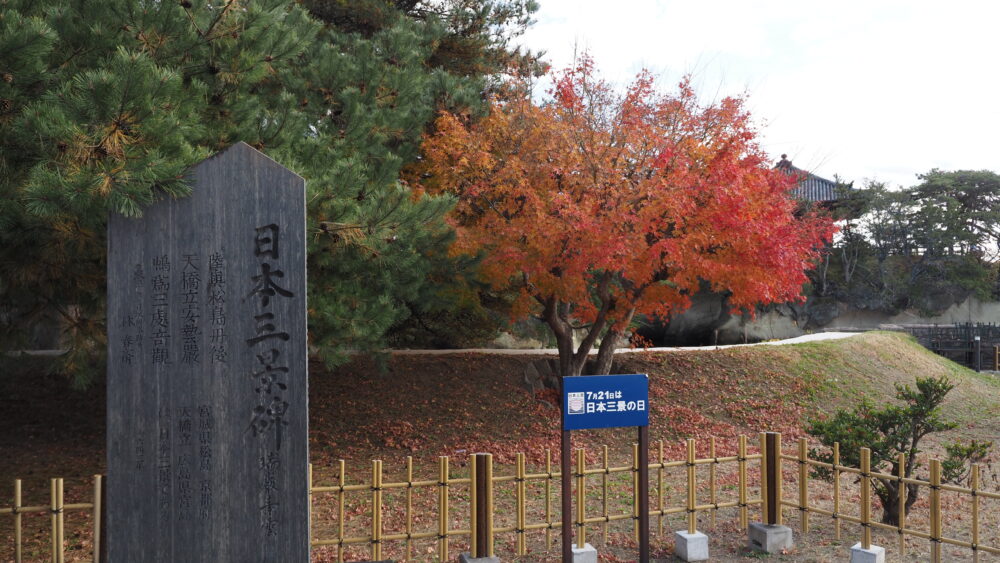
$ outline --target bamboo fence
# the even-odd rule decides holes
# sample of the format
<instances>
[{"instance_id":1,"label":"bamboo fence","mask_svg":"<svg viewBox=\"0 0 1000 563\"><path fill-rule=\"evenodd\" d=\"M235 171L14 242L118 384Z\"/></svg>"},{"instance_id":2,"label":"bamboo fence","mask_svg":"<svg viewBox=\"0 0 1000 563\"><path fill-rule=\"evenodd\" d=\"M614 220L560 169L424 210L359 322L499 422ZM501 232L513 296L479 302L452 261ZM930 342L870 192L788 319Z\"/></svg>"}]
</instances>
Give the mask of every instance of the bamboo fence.
<instances>
[{"instance_id":1,"label":"bamboo fence","mask_svg":"<svg viewBox=\"0 0 1000 563\"><path fill-rule=\"evenodd\" d=\"M98 563L100 550L101 506L103 479L101 475L93 475L93 500L89 503L81 503L65 504L64 499L64 478L54 478L50 480L50 505L26 506L22 505L22 482L19 478L14 481L13 504L8 507L0 507L0 514L10 514L13 518L14 562L19 563L23 562L23 516L27 514L40 513L50 513L51 563L65 563L65 516L67 512L84 511L91 512L94 542L93 560Z\"/></svg>"},{"instance_id":2,"label":"bamboo fence","mask_svg":"<svg viewBox=\"0 0 1000 563\"><path fill-rule=\"evenodd\" d=\"M929 463L929 481L904 476L905 456L901 453L898 460L899 474L880 473L871 469L871 449L861 448L859 469L839 464L839 446L834 444L832 464L808 458L806 438L799 438L796 455L786 454L779 449L778 464L783 460L795 462L799 466L797 502L780 500L778 505L796 508L803 514L800 523L803 534L809 531L809 513L830 517L834 521L836 538L841 539L840 521L845 521L861 525L861 546L866 549L871 548L873 528L896 532L900 557L906 557L906 536L929 540L931 561L938 563L942 561L942 547L947 544L972 550L972 559L978 563L981 553L1000 556L1000 546L983 545L979 542L981 530L981 499L1000 500L1000 493L986 491L981 488L980 477L981 470L978 464L971 466L968 488L942 482L942 465L940 459L931 459ZM927 531L908 527L905 508L907 488L901 485L898 503L899 523L895 526L872 520L871 483L874 478L906 485L929 488L929 527ZM967 541L945 536L943 524L942 491L970 496L971 540ZM834 488L834 509L830 511L809 504L808 484L810 467L832 471ZM840 512L840 475L856 475L860 483L859 516L853 516Z\"/></svg>"},{"instance_id":3,"label":"bamboo fence","mask_svg":"<svg viewBox=\"0 0 1000 563\"><path fill-rule=\"evenodd\" d=\"M942 545L970 549L976 562L982 553L1000 556L1000 546L980 544L982 500L1000 500L1000 493L982 490L980 466L972 466L968 488L942 482L941 460L930 459L928 481L873 471L869 449L862 449L860 468L841 465L839 446L834 445L831 464L809 458L808 442L802 437L790 451L782 446L780 434L761 434L757 453L749 453L747 437L739 436L735 455L718 457L715 437L707 441L708 457L696 457L696 440L687 440L684 460L666 460L663 441L658 442L650 465L651 529L663 536L666 516L684 514L689 534L697 530L700 514L709 516L713 528L721 510L730 509L741 530L750 524L750 508L759 509L762 522L783 524L783 509L797 509L801 531L806 534L815 523L811 515L831 518L836 539L841 540L843 522L859 525L859 544L870 548L874 528L897 533L900 558L906 553L905 537L928 539L931 561L942 562ZM544 466L530 473L523 452L516 455L513 474L495 475L491 454L470 455L468 477L453 477L450 457L439 457L436 479L414 479L414 460L407 456L404 470L405 480L387 483L382 461L372 460L370 477L359 483L347 483L345 461L338 461L336 483L324 485L314 484L311 465L309 475L313 529L317 529L314 505L320 495L332 495L336 516L326 538L315 532L310 537L312 548L335 547L337 561L345 561L349 545L366 546L372 560L384 559L386 542L396 542L406 560L413 559L415 542L431 540L435 559L445 561L454 555L453 539L467 539L473 554L495 555L496 536L511 538L515 555L527 554L529 534L543 535L546 549L552 548L554 530L561 528L561 517L553 507L562 474L554 469L551 452L546 451ZM609 523L632 520L632 535L638 536L639 445L633 444L630 464L611 465L607 445L602 448L598 465L587 465L585 449L577 449L572 477L575 487L575 541L582 546L590 534L599 534L606 545ZM22 506L21 480L14 481L14 504L0 509L14 518L14 562L23 563L22 515L32 513L50 513L52 563L64 562L64 513L71 511L91 511L96 563L100 560L102 476L93 476L93 503L64 504L62 479L52 479L48 506ZM872 520L871 482L875 478L929 489L929 526L925 531L908 524L904 513L896 527ZM970 497L971 534L968 541L945 535L942 502L943 491ZM630 510L612 509L608 482L616 476L631 477ZM810 498L811 473L818 469L831 473L832 502L820 503ZM417 524L413 498L422 491L436 496L432 526ZM684 470L683 502L667 498L666 472L675 468ZM367 531L359 534L349 522L359 511L348 511L348 495L359 495L368 502L363 514ZM718 480L724 468L735 477L735 498L726 501ZM842 490L841 478L846 475L855 478L861 491L856 506ZM513 488L513 498L500 499L507 509L498 525L494 520L498 489ZM383 518L390 510L403 514L400 526L387 526ZM398 490L402 507L387 505L386 492ZM540 498L528 499L528 486L542 489ZM797 488L797 498L785 500L783 492L790 487ZM798 465L787 471L782 468L782 461ZM905 505L905 495L900 495L900 509Z\"/></svg>"}]
</instances>

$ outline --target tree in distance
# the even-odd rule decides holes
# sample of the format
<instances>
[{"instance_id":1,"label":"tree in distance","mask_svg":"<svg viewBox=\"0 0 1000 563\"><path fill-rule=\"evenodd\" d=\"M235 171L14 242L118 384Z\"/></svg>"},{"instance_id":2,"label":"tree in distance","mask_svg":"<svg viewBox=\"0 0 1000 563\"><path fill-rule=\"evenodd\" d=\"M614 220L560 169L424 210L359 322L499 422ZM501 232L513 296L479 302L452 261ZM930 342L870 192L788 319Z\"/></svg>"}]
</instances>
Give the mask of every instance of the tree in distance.
<instances>
[{"instance_id":1,"label":"tree in distance","mask_svg":"<svg viewBox=\"0 0 1000 563\"><path fill-rule=\"evenodd\" d=\"M706 283L712 290L727 292L733 309L752 310L757 304L800 300L806 271L834 229L831 220L809 212L796 214L796 203L790 195L794 180L770 167L741 98L726 98L714 104L701 104L687 79L674 94L656 91L652 75L643 71L622 95L596 76L593 60L585 55L578 64L557 76L548 100L537 106L526 96L494 102L490 116L475 124L457 113L443 113L436 122L436 132L425 140L421 188L433 194L450 194L459 200L450 217L459 236L453 251L460 254L484 253L482 273L495 289L516 292L514 316L538 315L556 337L561 376L581 375L589 353L600 339L596 373L609 373L613 353L637 313L666 318L689 307L690 297ZM574 333L584 335L574 346Z\"/></svg>"},{"instance_id":2,"label":"tree in distance","mask_svg":"<svg viewBox=\"0 0 1000 563\"><path fill-rule=\"evenodd\" d=\"M813 289L817 297L845 302L857 308L896 314L905 309L915 309L928 316L933 316L973 295L982 300L995 300L999 294L996 275L1000 233L1000 175L986 170L943 171L934 169L920 176L920 184L896 191L882 182L868 179L862 189L852 190L845 202L855 211L843 221L839 238L824 257L823 266L814 276Z\"/></svg>"}]
</instances>

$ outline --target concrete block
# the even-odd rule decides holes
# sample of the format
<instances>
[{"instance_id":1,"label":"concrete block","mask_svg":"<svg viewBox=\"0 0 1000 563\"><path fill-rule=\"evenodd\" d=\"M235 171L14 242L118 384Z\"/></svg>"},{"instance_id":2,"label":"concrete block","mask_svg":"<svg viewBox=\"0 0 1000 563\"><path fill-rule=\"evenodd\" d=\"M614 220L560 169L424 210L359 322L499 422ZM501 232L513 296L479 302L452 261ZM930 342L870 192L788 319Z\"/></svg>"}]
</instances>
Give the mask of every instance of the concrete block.
<instances>
[{"instance_id":1,"label":"concrete block","mask_svg":"<svg viewBox=\"0 0 1000 563\"><path fill-rule=\"evenodd\" d=\"M685 531L677 531L674 536L675 542L675 547L674 552L677 558L688 562L701 561L705 561L709 559L709 555L708 536L703 533L697 531L693 534L690 534Z\"/></svg>"},{"instance_id":2,"label":"concrete block","mask_svg":"<svg viewBox=\"0 0 1000 563\"><path fill-rule=\"evenodd\" d=\"M500 559L496 556L492 557L478 557L480 558L471 557L470 553L461 553L458 558L458 563L500 563Z\"/></svg>"},{"instance_id":3,"label":"concrete block","mask_svg":"<svg viewBox=\"0 0 1000 563\"><path fill-rule=\"evenodd\" d=\"M575 542L572 550L573 556L573 563L598 563L597 550L590 543L585 543L584 548L577 548Z\"/></svg>"},{"instance_id":4,"label":"concrete block","mask_svg":"<svg viewBox=\"0 0 1000 563\"><path fill-rule=\"evenodd\" d=\"M869 549L863 549L860 542L851 547L851 554L850 563L885 563L885 549L879 546L871 545Z\"/></svg>"},{"instance_id":5,"label":"concrete block","mask_svg":"<svg viewBox=\"0 0 1000 563\"><path fill-rule=\"evenodd\" d=\"M748 530L749 546L752 549L769 553L778 553L784 550L789 549L793 546L793 538L792 531L789 527L781 525L771 525L760 523L751 523Z\"/></svg>"}]
</instances>

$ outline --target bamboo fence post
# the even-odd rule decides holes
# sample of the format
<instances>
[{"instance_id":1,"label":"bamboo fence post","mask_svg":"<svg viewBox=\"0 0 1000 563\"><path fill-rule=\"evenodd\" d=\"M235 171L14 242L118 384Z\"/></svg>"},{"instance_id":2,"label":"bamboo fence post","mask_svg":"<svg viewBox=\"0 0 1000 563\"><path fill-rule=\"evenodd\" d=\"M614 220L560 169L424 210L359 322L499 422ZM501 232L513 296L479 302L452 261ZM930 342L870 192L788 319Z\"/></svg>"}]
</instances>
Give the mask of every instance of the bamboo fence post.
<instances>
[{"instance_id":1,"label":"bamboo fence post","mask_svg":"<svg viewBox=\"0 0 1000 563\"><path fill-rule=\"evenodd\" d=\"M310 462L307 466L308 494L308 523L307 527L308 541L310 546L312 545L313 537L312 517L313 511L313 488L314 484L313 477L313 464Z\"/></svg>"},{"instance_id":2,"label":"bamboo fence post","mask_svg":"<svg viewBox=\"0 0 1000 563\"><path fill-rule=\"evenodd\" d=\"M768 513L768 488L767 483L768 479L767 475L768 471L767 464L767 434L762 431L759 435L760 467L760 473L761 521L766 524L770 523Z\"/></svg>"},{"instance_id":3,"label":"bamboo fence post","mask_svg":"<svg viewBox=\"0 0 1000 563\"><path fill-rule=\"evenodd\" d=\"M471 499L470 505L471 513L471 555L476 558L492 556L493 542L493 508L492 455L487 453L479 453L472 456L470 479ZM520 515L522 507L522 490L520 481L523 476L522 463L523 454L518 453L518 472L515 478L515 488L516 502L515 511L518 524L514 530L523 529Z\"/></svg>"},{"instance_id":4,"label":"bamboo fence post","mask_svg":"<svg viewBox=\"0 0 1000 563\"><path fill-rule=\"evenodd\" d=\"M658 534L662 537L664 529L664 513L665 509L664 502L664 473L665 469L664 458L664 445L662 439L658 441L658 452L659 462L657 482L658 507L659 511L658 518Z\"/></svg>"},{"instance_id":5,"label":"bamboo fence post","mask_svg":"<svg viewBox=\"0 0 1000 563\"><path fill-rule=\"evenodd\" d=\"M13 507L14 515L14 530L15 552L15 563L22 563L22 515L19 510L22 506L22 483L20 479L14 479L14 503Z\"/></svg>"},{"instance_id":6,"label":"bamboo fence post","mask_svg":"<svg viewBox=\"0 0 1000 563\"><path fill-rule=\"evenodd\" d=\"M345 493L344 489L345 485L345 460L339 460L338 493L338 554L337 559L338 563L343 563L345 547L344 543L345 521Z\"/></svg>"},{"instance_id":7,"label":"bamboo fence post","mask_svg":"<svg viewBox=\"0 0 1000 563\"><path fill-rule=\"evenodd\" d=\"M773 525L783 525L782 504L782 449L781 433L771 432L762 435L763 466L766 466L766 479L761 479L766 486L766 495L762 495L766 506L765 515L765 523Z\"/></svg>"},{"instance_id":8,"label":"bamboo fence post","mask_svg":"<svg viewBox=\"0 0 1000 563\"><path fill-rule=\"evenodd\" d=\"M516 478L517 504L516 526L517 542L517 555L526 555L526 550L525 526L526 514L525 505L526 501L525 496L525 457L523 453L518 453L516 459Z\"/></svg>"},{"instance_id":9,"label":"bamboo fence post","mask_svg":"<svg viewBox=\"0 0 1000 563\"><path fill-rule=\"evenodd\" d=\"M585 452L582 448L577 450L577 493L576 497L577 505L577 520L576 525L578 529L577 540L577 547L581 549L585 547L586 532L585 513L585 502L586 498L585 489Z\"/></svg>"},{"instance_id":10,"label":"bamboo fence post","mask_svg":"<svg viewBox=\"0 0 1000 563\"><path fill-rule=\"evenodd\" d=\"M716 436L710 436L710 450L709 454L713 461L709 468L709 480L710 502L713 506L710 514L711 528L716 528L718 505L717 499L716 484L718 459L716 449Z\"/></svg>"},{"instance_id":11,"label":"bamboo fence post","mask_svg":"<svg viewBox=\"0 0 1000 563\"><path fill-rule=\"evenodd\" d=\"M904 558L906 549L905 544L906 503L907 491L907 487L904 481L905 477L905 470L906 454L900 453L897 458L898 472L898 503L897 507L898 513L899 540L900 558Z\"/></svg>"},{"instance_id":12,"label":"bamboo fence post","mask_svg":"<svg viewBox=\"0 0 1000 563\"><path fill-rule=\"evenodd\" d=\"M545 497L546 533L546 548L550 550L552 542L552 529L553 525L551 505L551 483L553 478L552 474L551 453L551 449L546 449L546 468Z\"/></svg>"},{"instance_id":13,"label":"bamboo fence post","mask_svg":"<svg viewBox=\"0 0 1000 563\"><path fill-rule=\"evenodd\" d=\"M372 513L371 536L371 552L374 561L381 560L381 533L382 525L381 521L382 513L382 460L373 460L372 464Z\"/></svg>"},{"instance_id":14,"label":"bamboo fence post","mask_svg":"<svg viewBox=\"0 0 1000 563\"><path fill-rule=\"evenodd\" d=\"M772 434L774 442L774 449L770 454L771 456L772 468L769 472L769 477L773 479L774 489L771 493L773 508L777 525L783 525L783 508L782 504L783 498L782 446L782 434L777 432Z\"/></svg>"},{"instance_id":15,"label":"bamboo fence post","mask_svg":"<svg viewBox=\"0 0 1000 563\"><path fill-rule=\"evenodd\" d=\"M979 563L979 500L978 491L980 484L980 468L978 464L974 464L971 469L970 486L972 497L972 536L973 562Z\"/></svg>"},{"instance_id":16,"label":"bamboo fence post","mask_svg":"<svg viewBox=\"0 0 1000 563\"><path fill-rule=\"evenodd\" d=\"M412 560L412 536L413 532L412 509L413 479L413 460L412 456L407 456L406 461L406 477L407 481L406 500L406 560Z\"/></svg>"},{"instance_id":17,"label":"bamboo fence post","mask_svg":"<svg viewBox=\"0 0 1000 563\"><path fill-rule=\"evenodd\" d=\"M749 524L748 519L749 519L747 501L748 501L747 488L747 439L745 435L740 435L738 439L738 455L737 459L738 469L738 484L740 524L741 529L747 529Z\"/></svg>"},{"instance_id":18,"label":"bamboo fence post","mask_svg":"<svg viewBox=\"0 0 1000 563\"><path fill-rule=\"evenodd\" d=\"M494 557L494 537L493 514L493 471L492 454L487 453L485 457L486 465L485 473L486 505L486 517L485 521L487 542L486 549L488 557Z\"/></svg>"},{"instance_id":19,"label":"bamboo fence post","mask_svg":"<svg viewBox=\"0 0 1000 563\"><path fill-rule=\"evenodd\" d=\"M472 454L469 459L470 493L470 557L477 558L481 555L479 538L480 532L479 527L480 523L478 519L480 498L479 468L478 466L479 454Z\"/></svg>"},{"instance_id":20,"label":"bamboo fence post","mask_svg":"<svg viewBox=\"0 0 1000 563\"><path fill-rule=\"evenodd\" d=\"M54 478L50 480L50 506L51 534L51 559L52 563L58 563L57 540L57 484L57 479Z\"/></svg>"},{"instance_id":21,"label":"bamboo fence post","mask_svg":"<svg viewBox=\"0 0 1000 563\"><path fill-rule=\"evenodd\" d=\"M871 545L871 528L870 524L871 514L871 497L870 454L870 448L861 448L860 473L860 492L861 512L860 516L862 529L862 548L866 550L870 549Z\"/></svg>"},{"instance_id":22,"label":"bamboo fence post","mask_svg":"<svg viewBox=\"0 0 1000 563\"><path fill-rule=\"evenodd\" d=\"M94 495L92 517L93 525L93 563L100 563L101 537L101 521L103 486L103 476L97 473L94 477L94 484L93 493Z\"/></svg>"},{"instance_id":23,"label":"bamboo fence post","mask_svg":"<svg viewBox=\"0 0 1000 563\"><path fill-rule=\"evenodd\" d=\"M633 493L633 536L637 544L640 540L639 519L639 498L640 494L639 477L639 443L633 443L632 450L632 471Z\"/></svg>"},{"instance_id":24,"label":"bamboo fence post","mask_svg":"<svg viewBox=\"0 0 1000 563\"><path fill-rule=\"evenodd\" d=\"M696 485L695 462L696 456L695 443L695 439L687 439L687 506L688 534L692 535L697 533L697 516L695 508L696 504Z\"/></svg>"},{"instance_id":25,"label":"bamboo fence post","mask_svg":"<svg viewBox=\"0 0 1000 563\"><path fill-rule=\"evenodd\" d=\"M439 528L438 532L439 544L439 557L441 561L449 560L448 529L448 492L449 470L448 456L439 456Z\"/></svg>"},{"instance_id":26,"label":"bamboo fence post","mask_svg":"<svg viewBox=\"0 0 1000 563\"><path fill-rule=\"evenodd\" d=\"M609 453L607 445L602 446L603 467L604 471L602 475L602 516L606 519L602 525L602 539L604 544L607 545L608 525L608 518L609 514L608 507L608 495L609 463Z\"/></svg>"},{"instance_id":27,"label":"bamboo fence post","mask_svg":"<svg viewBox=\"0 0 1000 563\"><path fill-rule=\"evenodd\" d=\"M940 563L941 559L941 543L940 539L942 534L941 517L940 489L941 481L941 465L940 461L933 458L930 462L930 537L932 552L931 557L932 563Z\"/></svg>"},{"instance_id":28,"label":"bamboo fence post","mask_svg":"<svg viewBox=\"0 0 1000 563\"><path fill-rule=\"evenodd\" d=\"M809 478L807 450L807 440L803 437L798 440L799 486L799 504L801 529L802 533L808 533L809 529L808 494L808 480Z\"/></svg>"},{"instance_id":29,"label":"bamboo fence post","mask_svg":"<svg viewBox=\"0 0 1000 563\"><path fill-rule=\"evenodd\" d=\"M59 563L65 563L65 518L64 479L59 477L57 486L58 500L58 512L57 517L58 526L59 556Z\"/></svg>"},{"instance_id":30,"label":"bamboo fence post","mask_svg":"<svg viewBox=\"0 0 1000 563\"><path fill-rule=\"evenodd\" d=\"M840 499L840 488L841 482L839 441L833 444L833 467L834 493L834 507L835 539L841 541Z\"/></svg>"}]
</instances>

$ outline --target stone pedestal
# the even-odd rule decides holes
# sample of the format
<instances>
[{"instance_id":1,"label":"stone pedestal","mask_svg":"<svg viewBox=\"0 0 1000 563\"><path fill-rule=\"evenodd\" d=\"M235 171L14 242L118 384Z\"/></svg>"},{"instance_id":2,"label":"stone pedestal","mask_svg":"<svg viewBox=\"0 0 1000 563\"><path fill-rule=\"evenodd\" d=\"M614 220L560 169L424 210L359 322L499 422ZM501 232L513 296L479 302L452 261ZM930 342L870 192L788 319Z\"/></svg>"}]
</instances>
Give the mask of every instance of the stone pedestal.
<instances>
[{"instance_id":1,"label":"stone pedestal","mask_svg":"<svg viewBox=\"0 0 1000 563\"><path fill-rule=\"evenodd\" d=\"M783 550L790 549L793 545L793 538L792 531L789 527L781 525L771 525L760 523L751 523L748 530L749 546L752 549L769 553L778 553Z\"/></svg>"},{"instance_id":2,"label":"stone pedestal","mask_svg":"<svg viewBox=\"0 0 1000 563\"><path fill-rule=\"evenodd\" d=\"M584 548L577 548L575 542L572 550L573 556L573 563L598 563L597 550L590 543L585 543Z\"/></svg>"},{"instance_id":3,"label":"stone pedestal","mask_svg":"<svg viewBox=\"0 0 1000 563\"><path fill-rule=\"evenodd\" d=\"M885 563L885 550L883 547L872 545L868 549L864 549L860 542L851 547L850 563Z\"/></svg>"},{"instance_id":4,"label":"stone pedestal","mask_svg":"<svg viewBox=\"0 0 1000 563\"><path fill-rule=\"evenodd\" d=\"M499 557L473 557L468 553L461 553L458 558L458 563L500 563Z\"/></svg>"},{"instance_id":5,"label":"stone pedestal","mask_svg":"<svg viewBox=\"0 0 1000 563\"><path fill-rule=\"evenodd\" d=\"M705 561L709 559L709 555L708 536L703 533L697 531L693 534L690 534L685 531L677 531L674 536L675 542L675 556L683 561L691 562L698 561Z\"/></svg>"}]
</instances>

